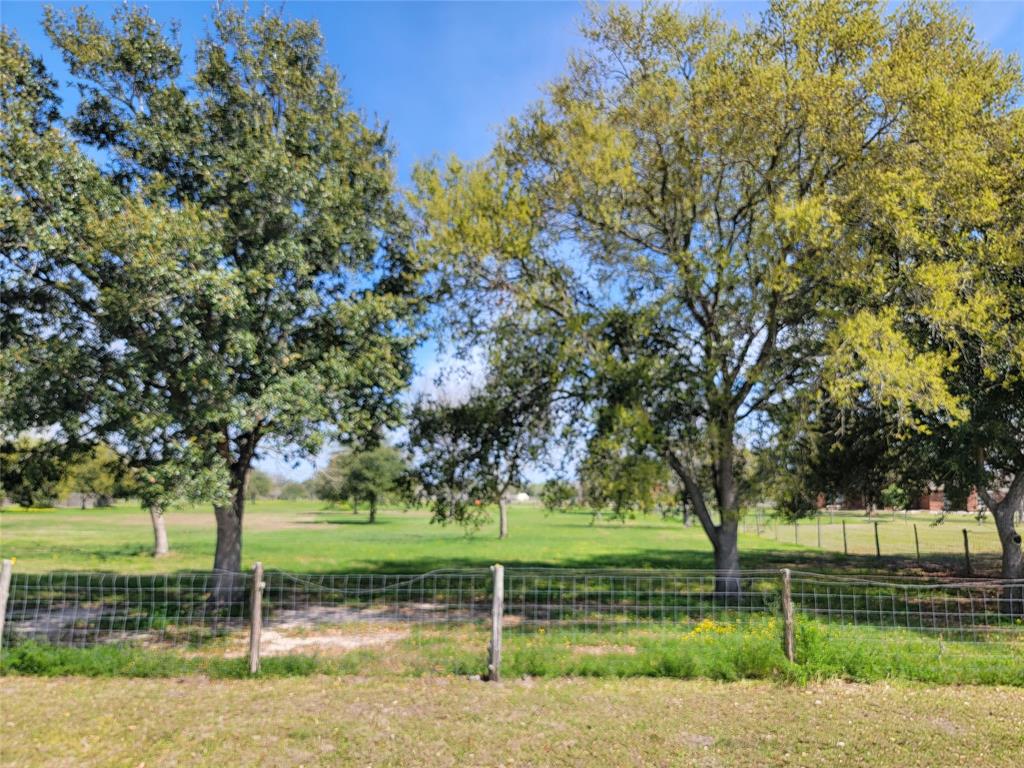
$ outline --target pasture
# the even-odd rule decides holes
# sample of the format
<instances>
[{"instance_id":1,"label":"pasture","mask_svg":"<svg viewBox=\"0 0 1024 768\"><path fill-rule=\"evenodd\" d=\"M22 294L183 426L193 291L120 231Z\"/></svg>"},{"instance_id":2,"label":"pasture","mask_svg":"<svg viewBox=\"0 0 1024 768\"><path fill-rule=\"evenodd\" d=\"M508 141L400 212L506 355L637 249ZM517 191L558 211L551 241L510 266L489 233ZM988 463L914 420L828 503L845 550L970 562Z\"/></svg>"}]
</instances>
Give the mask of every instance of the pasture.
<instances>
[{"instance_id":1,"label":"pasture","mask_svg":"<svg viewBox=\"0 0 1024 768\"><path fill-rule=\"evenodd\" d=\"M384 508L372 526L365 515L311 500L290 501L262 500L247 505L244 527L243 567L261 560L267 568L297 572L350 572L413 573L439 568L482 567L498 561L508 566L551 566L581 568L652 568L699 569L712 567L711 546L699 526L684 527L678 518L663 519L653 514L621 522L604 516L596 520L587 512L551 513L532 503L510 507L510 538L499 541L494 520L477 529L431 524L427 510ZM870 520L861 513L824 514L819 521L823 548L817 549L819 520L807 519L795 525L775 521L749 512L741 528L740 549L744 568L778 568L786 565L810 570L843 571L916 570L913 526L917 524L924 568L958 574L963 570L962 528L968 528L975 570L982 574L997 567L998 543L991 519L979 523L969 515L952 515L939 524L936 514L879 514ZM212 562L215 536L214 516L208 507L179 506L166 513L172 553L158 560L151 556L152 536L148 515L135 504L127 502L103 509L5 509L0 512L0 552L4 558L16 558L18 572L79 571L146 573L208 570ZM875 557L873 521L877 521L882 559ZM842 522L846 521L849 556L843 556Z\"/></svg>"}]
</instances>

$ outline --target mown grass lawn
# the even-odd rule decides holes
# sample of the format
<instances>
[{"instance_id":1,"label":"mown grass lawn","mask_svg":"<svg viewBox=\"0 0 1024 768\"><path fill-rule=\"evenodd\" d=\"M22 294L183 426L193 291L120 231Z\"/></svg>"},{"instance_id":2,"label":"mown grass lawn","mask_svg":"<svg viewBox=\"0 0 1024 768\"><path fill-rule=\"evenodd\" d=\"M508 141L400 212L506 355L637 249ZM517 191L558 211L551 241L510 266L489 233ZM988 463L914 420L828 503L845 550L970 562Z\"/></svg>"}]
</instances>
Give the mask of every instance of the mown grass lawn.
<instances>
[{"instance_id":1,"label":"mown grass lawn","mask_svg":"<svg viewBox=\"0 0 1024 768\"><path fill-rule=\"evenodd\" d=\"M437 568L480 567L496 562L512 566L712 568L711 546L699 526L684 527L678 519L663 520L656 514L622 522L605 519L596 521L587 513L548 513L536 505L513 506L510 513L511 538L499 541L494 521L476 530L431 524L426 510L382 510L376 524L368 525L366 515L329 507L318 501L260 501L247 507L244 531L244 568L260 559L266 568L302 572L419 572ZM87 570L117 572L156 572L209 569L212 563L215 533L213 512L205 507L180 507L167 512L172 555L159 559L152 558L149 516L134 503L103 509L0 510L0 551L3 557L17 557L17 571ZM862 545L848 558L838 551L817 550L814 524L802 524L799 544L791 542L791 529L781 528L778 541L765 529L758 535L751 517L747 533L740 534L744 568L775 567L790 564L809 569L878 571L883 568L912 566L905 549L888 544L906 538L906 523L880 523L884 550L904 553L879 561ZM961 566L956 556L937 555L930 561L953 570ZM929 536L952 540L960 535L958 526L940 530L929 529ZM859 543L870 527L850 521ZM979 555L978 566L981 571L995 564L990 554L987 560Z\"/></svg>"},{"instance_id":2,"label":"mown grass lawn","mask_svg":"<svg viewBox=\"0 0 1024 768\"><path fill-rule=\"evenodd\" d=\"M490 684L450 677L392 680L316 677L245 681L212 681L201 677L138 681L9 677L0 680L3 695L2 766L217 766L501 766L583 766L591 768L634 766L864 766L874 768L957 766L1001 768L1020 764L1024 702L1019 689L923 686L829 682L801 687L749 681L736 683L666 680L529 679Z\"/></svg>"},{"instance_id":3,"label":"mown grass lawn","mask_svg":"<svg viewBox=\"0 0 1024 768\"><path fill-rule=\"evenodd\" d=\"M592 525L590 514L549 514L537 506L516 506L510 512L511 538L498 541L495 522L476 530L430 523L430 514L422 510L382 510L375 525L368 524L366 515L326 506L318 501L261 501L247 506L243 542L245 567L259 559L268 568L295 571L368 571L416 572L439 568L483 566L493 563L591 567L710 567L711 547L701 530L655 516L620 523L603 519ZM135 505L124 504L105 509L6 510L0 513L3 557L16 557L18 571L83 570L142 572L208 569L212 563L215 533L213 512L203 507L180 507L167 513L172 555L159 559L152 558L149 516ZM751 534L743 543L752 558L772 557L802 549Z\"/></svg>"}]
</instances>

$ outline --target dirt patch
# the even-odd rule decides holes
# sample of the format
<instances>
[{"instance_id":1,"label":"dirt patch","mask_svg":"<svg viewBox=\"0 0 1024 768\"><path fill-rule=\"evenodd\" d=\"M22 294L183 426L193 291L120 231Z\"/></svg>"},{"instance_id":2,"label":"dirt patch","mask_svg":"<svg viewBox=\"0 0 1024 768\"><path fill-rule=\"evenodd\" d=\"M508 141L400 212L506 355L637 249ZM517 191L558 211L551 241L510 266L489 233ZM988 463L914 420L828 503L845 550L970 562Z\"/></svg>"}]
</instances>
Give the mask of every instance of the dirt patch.
<instances>
[{"instance_id":1,"label":"dirt patch","mask_svg":"<svg viewBox=\"0 0 1024 768\"><path fill-rule=\"evenodd\" d=\"M324 632L297 635L284 633L274 630L266 630L262 633L261 644L261 656L281 655L298 652L312 652L330 655L343 653L361 648L385 646L409 636L408 630L396 629L383 629L375 632Z\"/></svg>"}]
</instances>

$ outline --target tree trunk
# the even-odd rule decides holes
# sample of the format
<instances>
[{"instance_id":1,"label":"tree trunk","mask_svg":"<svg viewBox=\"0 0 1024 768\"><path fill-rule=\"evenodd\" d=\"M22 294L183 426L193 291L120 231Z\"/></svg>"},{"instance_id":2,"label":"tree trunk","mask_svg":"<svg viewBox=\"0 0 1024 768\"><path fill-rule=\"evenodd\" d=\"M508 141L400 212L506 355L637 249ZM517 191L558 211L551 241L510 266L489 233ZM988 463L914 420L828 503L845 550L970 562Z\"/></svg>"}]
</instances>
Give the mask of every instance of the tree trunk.
<instances>
[{"instance_id":1,"label":"tree trunk","mask_svg":"<svg viewBox=\"0 0 1024 768\"><path fill-rule=\"evenodd\" d=\"M736 520L727 520L717 527L718 532L717 540L712 542L714 547L714 559L716 575L715 580L715 593L716 599L731 603L738 602L741 594L739 553L738 548L738 525Z\"/></svg>"},{"instance_id":2,"label":"tree trunk","mask_svg":"<svg viewBox=\"0 0 1024 768\"><path fill-rule=\"evenodd\" d=\"M712 539L715 555L715 568L716 572L715 591L716 599L732 602L738 602L740 594L738 539L738 491L735 474L733 435L734 429L730 421L720 427L718 454L714 468L714 482L720 522L716 529L717 536Z\"/></svg>"},{"instance_id":3,"label":"tree trunk","mask_svg":"<svg viewBox=\"0 0 1024 768\"><path fill-rule=\"evenodd\" d=\"M715 525L706 504L704 495L697 482L693 471L670 450L666 455L670 466L681 480L694 511L714 549L715 579L715 599L733 603L738 602L741 592L739 568L737 497L733 463L733 451L730 445L722 447L714 466L714 482L721 520L719 524Z\"/></svg>"},{"instance_id":4,"label":"tree trunk","mask_svg":"<svg viewBox=\"0 0 1024 768\"><path fill-rule=\"evenodd\" d=\"M241 574L242 524L245 502L245 476L236 478L232 482L233 500L228 504L214 506L217 528L214 568L216 574L213 598L218 605L235 604L244 598L244 578Z\"/></svg>"},{"instance_id":5,"label":"tree trunk","mask_svg":"<svg viewBox=\"0 0 1024 768\"><path fill-rule=\"evenodd\" d=\"M372 524L376 522L377 506L377 502L375 498L371 498L369 501L369 515L368 522Z\"/></svg>"},{"instance_id":6,"label":"tree trunk","mask_svg":"<svg viewBox=\"0 0 1024 768\"><path fill-rule=\"evenodd\" d=\"M1024 512L1024 472L1018 472L1006 495L992 510L1002 549L1001 568L1002 579L1024 580L1024 553L1021 534L1015 529L1014 521ZM1012 615L1024 615L1024 582L1006 586L1003 597L1004 611Z\"/></svg>"},{"instance_id":7,"label":"tree trunk","mask_svg":"<svg viewBox=\"0 0 1024 768\"><path fill-rule=\"evenodd\" d=\"M154 537L154 546L153 557L160 557L169 554L169 545L163 507L160 505L154 504L149 507L149 512L152 524Z\"/></svg>"},{"instance_id":8,"label":"tree trunk","mask_svg":"<svg viewBox=\"0 0 1024 768\"><path fill-rule=\"evenodd\" d=\"M508 525L506 499L503 496L499 496L498 502L499 512L499 539L506 539L508 536Z\"/></svg>"}]
</instances>

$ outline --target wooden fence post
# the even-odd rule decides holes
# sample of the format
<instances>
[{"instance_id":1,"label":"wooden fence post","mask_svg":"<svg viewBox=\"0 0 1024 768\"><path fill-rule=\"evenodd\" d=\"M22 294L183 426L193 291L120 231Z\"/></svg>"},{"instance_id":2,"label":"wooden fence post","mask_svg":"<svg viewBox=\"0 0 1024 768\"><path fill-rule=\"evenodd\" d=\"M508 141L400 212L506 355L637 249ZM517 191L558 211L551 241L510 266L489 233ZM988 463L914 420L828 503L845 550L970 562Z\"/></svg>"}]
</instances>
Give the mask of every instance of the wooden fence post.
<instances>
[{"instance_id":1,"label":"wooden fence post","mask_svg":"<svg viewBox=\"0 0 1024 768\"><path fill-rule=\"evenodd\" d=\"M918 529L916 523L914 523L913 526L914 531L915 545L916 559L919 566L921 561L919 544Z\"/></svg>"},{"instance_id":2,"label":"wooden fence post","mask_svg":"<svg viewBox=\"0 0 1024 768\"><path fill-rule=\"evenodd\" d=\"M799 544L798 529L798 521L794 519L794 543Z\"/></svg>"},{"instance_id":3,"label":"wooden fence post","mask_svg":"<svg viewBox=\"0 0 1024 768\"><path fill-rule=\"evenodd\" d=\"M9 597L12 572L12 559L3 559L0 569L0 649L2 649L6 612Z\"/></svg>"},{"instance_id":4,"label":"wooden fence post","mask_svg":"<svg viewBox=\"0 0 1024 768\"><path fill-rule=\"evenodd\" d=\"M249 670L252 675L260 671L260 645L262 626L262 596L265 586L263 578L263 567L261 562L256 562L253 568L250 608Z\"/></svg>"},{"instance_id":5,"label":"wooden fence post","mask_svg":"<svg viewBox=\"0 0 1024 768\"><path fill-rule=\"evenodd\" d=\"M876 557L880 557L880 546L878 528L879 522L874 520L874 533L876 549Z\"/></svg>"},{"instance_id":6,"label":"wooden fence post","mask_svg":"<svg viewBox=\"0 0 1024 768\"><path fill-rule=\"evenodd\" d=\"M790 569L786 568L781 570L782 578L782 602L784 631L783 636L783 649L787 658L791 662L795 661L794 611L792 600L791 577Z\"/></svg>"},{"instance_id":7,"label":"wooden fence post","mask_svg":"<svg viewBox=\"0 0 1024 768\"><path fill-rule=\"evenodd\" d=\"M493 588L492 593L491 636L488 651L488 673L487 680L496 682L500 680L500 672L502 645L503 613L504 607L504 570L502 565L496 564L491 566Z\"/></svg>"},{"instance_id":8,"label":"wooden fence post","mask_svg":"<svg viewBox=\"0 0 1024 768\"><path fill-rule=\"evenodd\" d=\"M969 547L969 536L967 528L962 529L963 536L964 552L966 568L966 572L968 576L973 575Z\"/></svg>"},{"instance_id":9,"label":"wooden fence post","mask_svg":"<svg viewBox=\"0 0 1024 768\"><path fill-rule=\"evenodd\" d=\"M846 527L846 523L845 519L841 521L842 525L844 556L848 555L847 534Z\"/></svg>"}]
</instances>

